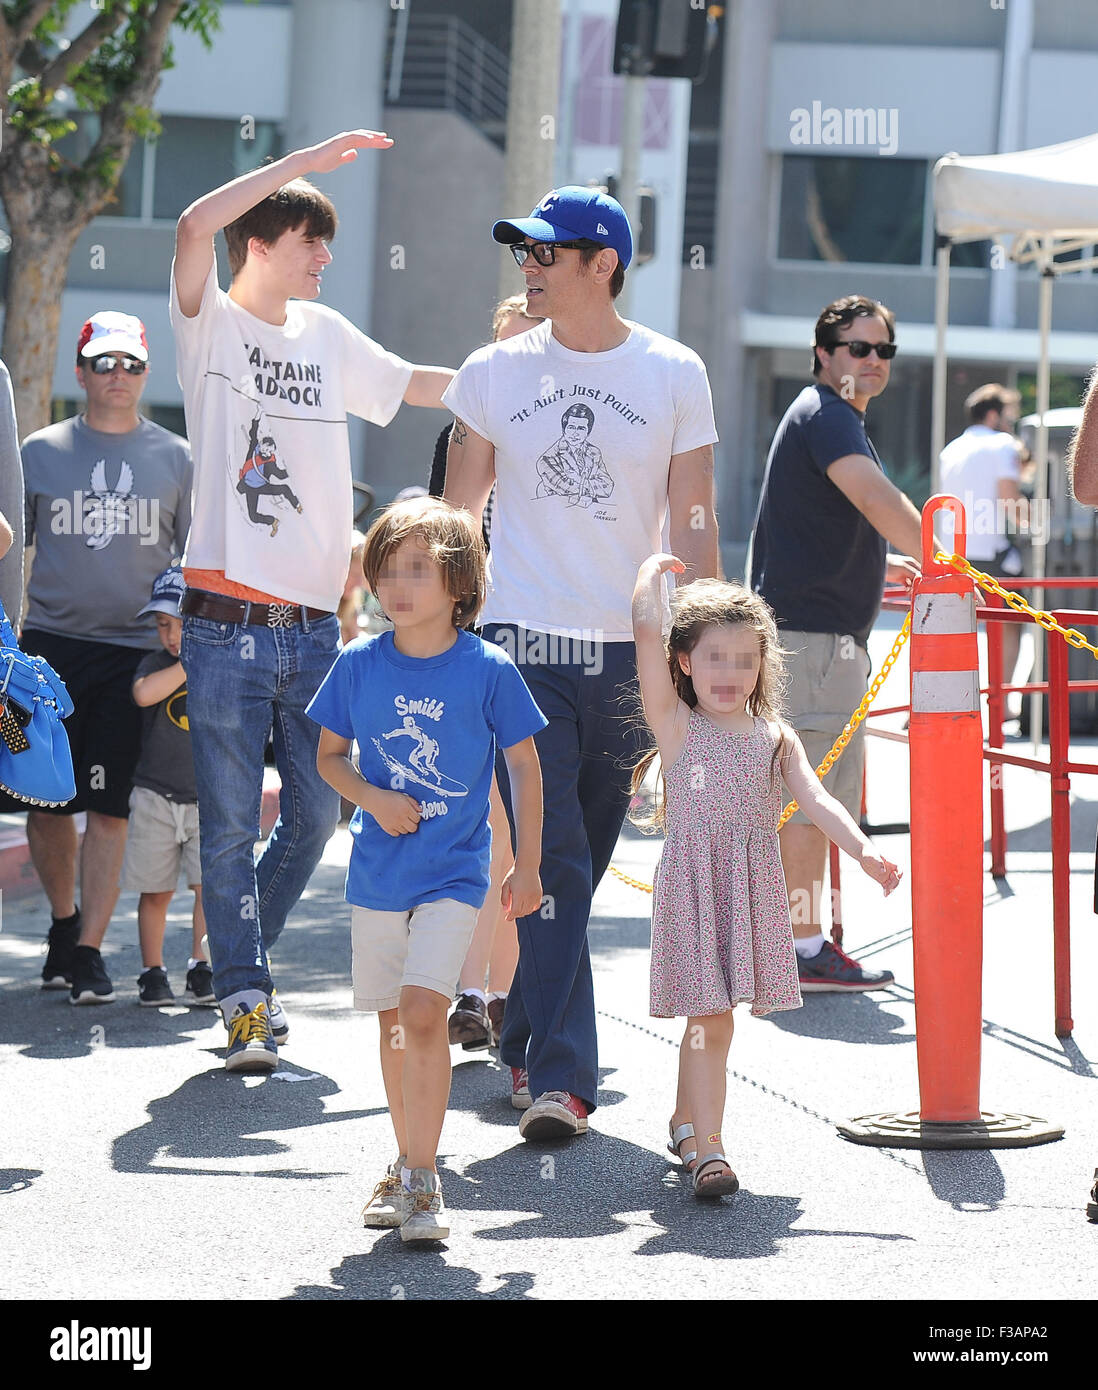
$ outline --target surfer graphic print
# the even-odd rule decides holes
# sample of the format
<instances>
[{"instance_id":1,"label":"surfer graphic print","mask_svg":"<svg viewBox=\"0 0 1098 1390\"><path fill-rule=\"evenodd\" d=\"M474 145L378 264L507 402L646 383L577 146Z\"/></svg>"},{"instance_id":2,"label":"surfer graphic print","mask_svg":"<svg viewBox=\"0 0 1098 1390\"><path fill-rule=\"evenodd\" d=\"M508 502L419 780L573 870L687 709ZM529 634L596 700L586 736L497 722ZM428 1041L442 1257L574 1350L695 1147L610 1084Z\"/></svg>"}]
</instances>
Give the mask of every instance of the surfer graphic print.
<instances>
[{"instance_id":1,"label":"surfer graphic print","mask_svg":"<svg viewBox=\"0 0 1098 1390\"><path fill-rule=\"evenodd\" d=\"M359 745L359 771L373 785L406 793L419 802L420 820L413 832L394 837L386 833L369 814L357 808L350 824L353 843L345 895L353 905L385 911L405 911L422 903L450 898L480 909L488 892L491 835L488 824L488 802L496 747L508 748L538 733L547 723L506 652L461 629L453 646L436 657L414 658L397 651L391 632L353 642L344 648L307 710L318 724Z\"/></svg>"}]
</instances>

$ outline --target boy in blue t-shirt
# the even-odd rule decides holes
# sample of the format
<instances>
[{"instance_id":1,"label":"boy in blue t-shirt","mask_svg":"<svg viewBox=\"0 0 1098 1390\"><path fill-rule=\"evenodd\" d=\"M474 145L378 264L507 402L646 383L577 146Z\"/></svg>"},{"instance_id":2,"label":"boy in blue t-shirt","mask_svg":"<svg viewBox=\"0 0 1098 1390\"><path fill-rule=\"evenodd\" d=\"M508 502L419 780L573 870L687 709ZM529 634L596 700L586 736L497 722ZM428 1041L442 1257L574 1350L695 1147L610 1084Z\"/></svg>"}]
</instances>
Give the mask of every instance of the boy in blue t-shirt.
<instances>
[{"instance_id":1,"label":"boy in blue t-shirt","mask_svg":"<svg viewBox=\"0 0 1098 1390\"><path fill-rule=\"evenodd\" d=\"M446 1015L490 880L489 798L496 746L502 748L511 781L517 840L514 868L504 881L501 900L509 918L523 917L541 906L542 777L532 735L547 724L509 656L468 631L485 597L485 548L472 516L439 499L425 497L392 504L367 534L363 556L364 577L395 630L345 646L307 710L322 727L316 764L322 777L358 807L350 823L353 845L345 893L352 906L352 979L355 1009L379 1013L382 1073L400 1157L390 1166L363 1213L367 1227L400 1227L403 1241L446 1239L448 1232L435 1160L451 1082ZM359 769L349 759L355 740L359 747Z\"/></svg>"}]
</instances>

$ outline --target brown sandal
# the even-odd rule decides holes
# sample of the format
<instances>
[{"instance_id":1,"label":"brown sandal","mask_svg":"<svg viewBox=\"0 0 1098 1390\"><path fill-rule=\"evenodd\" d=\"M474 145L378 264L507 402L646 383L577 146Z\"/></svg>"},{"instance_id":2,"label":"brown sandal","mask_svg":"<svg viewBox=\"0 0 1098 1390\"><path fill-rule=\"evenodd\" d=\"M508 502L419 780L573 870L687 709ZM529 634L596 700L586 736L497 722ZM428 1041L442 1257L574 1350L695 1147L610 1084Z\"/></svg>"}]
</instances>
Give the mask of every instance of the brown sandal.
<instances>
[{"instance_id":1,"label":"brown sandal","mask_svg":"<svg viewBox=\"0 0 1098 1390\"><path fill-rule=\"evenodd\" d=\"M695 1197L702 1199L716 1198L734 1193L739 1189L739 1181L724 1153L716 1152L708 1155L693 1169L693 1184ZM715 1172L706 1178L702 1176L705 1170L716 1164L722 1165L727 1172Z\"/></svg>"}]
</instances>

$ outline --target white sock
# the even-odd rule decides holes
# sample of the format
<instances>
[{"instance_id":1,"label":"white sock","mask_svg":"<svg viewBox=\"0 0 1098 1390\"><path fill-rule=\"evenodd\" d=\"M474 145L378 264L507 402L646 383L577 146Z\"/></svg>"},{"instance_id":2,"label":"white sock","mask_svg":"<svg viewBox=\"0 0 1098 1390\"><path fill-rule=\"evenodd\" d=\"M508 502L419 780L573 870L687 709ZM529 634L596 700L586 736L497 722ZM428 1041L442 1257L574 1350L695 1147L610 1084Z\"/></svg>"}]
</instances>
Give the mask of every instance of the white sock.
<instances>
[{"instance_id":1,"label":"white sock","mask_svg":"<svg viewBox=\"0 0 1098 1390\"><path fill-rule=\"evenodd\" d=\"M825 942L824 936L821 932L812 937L800 939L795 939L795 946L798 957L806 959L810 959L818 955Z\"/></svg>"},{"instance_id":2,"label":"white sock","mask_svg":"<svg viewBox=\"0 0 1098 1390\"><path fill-rule=\"evenodd\" d=\"M487 1001L492 1002L496 1000L506 1000L507 996L507 992L494 991L490 991L487 996Z\"/></svg>"},{"instance_id":3,"label":"white sock","mask_svg":"<svg viewBox=\"0 0 1098 1390\"><path fill-rule=\"evenodd\" d=\"M411 1187L412 1170L402 1165L401 1170L401 1181L404 1189L410 1191Z\"/></svg>"},{"instance_id":4,"label":"white sock","mask_svg":"<svg viewBox=\"0 0 1098 1390\"><path fill-rule=\"evenodd\" d=\"M208 964L208 962L191 957L189 958L187 967L188 971L192 970L199 964Z\"/></svg>"},{"instance_id":5,"label":"white sock","mask_svg":"<svg viewBox=\"0 0 1098 1390\"><path fill-rule=\"evenodd\" d=\"M461 995L471 995L477 997L483 1004L487 1005L487 999L484 990L471 987L459 987Z\"/></svg>"}]
</instances>

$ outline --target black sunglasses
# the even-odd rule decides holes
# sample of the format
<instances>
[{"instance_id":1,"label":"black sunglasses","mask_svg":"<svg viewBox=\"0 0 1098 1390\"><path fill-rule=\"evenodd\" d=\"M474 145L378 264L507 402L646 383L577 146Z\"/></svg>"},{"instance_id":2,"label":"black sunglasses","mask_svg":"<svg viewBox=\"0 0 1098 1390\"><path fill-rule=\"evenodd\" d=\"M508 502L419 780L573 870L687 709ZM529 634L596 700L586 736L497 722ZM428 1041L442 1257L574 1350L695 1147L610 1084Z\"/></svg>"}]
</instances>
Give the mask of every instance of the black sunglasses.
<instances>
[{"instance_id":1,"label":"black sunglasses","mask_svg":"<svg viewBox=\"0 0 1098 1390\"><path fill-rule=\"evenodd\" d=\"M147 369L148 364L129 357L116 356L111 354L103 354L89 359L85 359L85 364L89 367L93 374L104 375L112 373L120 365L127 374L136 375L143 374Z\"/></svg>"},{"instance_id":2,"label":"black sunglasses","mask_svg":"<svg viewBox=\"0 0 1098 1390\"><path fill-rule=\"evenodd\" d=\"M602 244L585 238L564 242L535 242L531 244L522 242L512 243L510 249L515 261L520 267L524 265L528 257L532 254L536 262L544 267L554 264L556 249L589 249L600 248Z\"/></svg>"},{"instance_id":3,"label":"black sunglasses","mask_svg":"<svg viewBox=\"0 0 1098 1390\"><path fill-rule=\"evenodd\" d=\"M860 359L867 358L874 350L881 360L889 361L896 355L897 345L893 343L872 343L862 340L835 340L831 343L823 346L832 351L840 347L848 349L853 357Z\"/></svg>"}]
</instances>

